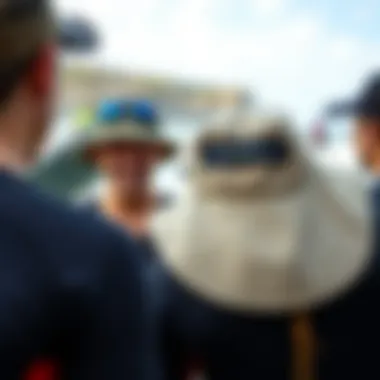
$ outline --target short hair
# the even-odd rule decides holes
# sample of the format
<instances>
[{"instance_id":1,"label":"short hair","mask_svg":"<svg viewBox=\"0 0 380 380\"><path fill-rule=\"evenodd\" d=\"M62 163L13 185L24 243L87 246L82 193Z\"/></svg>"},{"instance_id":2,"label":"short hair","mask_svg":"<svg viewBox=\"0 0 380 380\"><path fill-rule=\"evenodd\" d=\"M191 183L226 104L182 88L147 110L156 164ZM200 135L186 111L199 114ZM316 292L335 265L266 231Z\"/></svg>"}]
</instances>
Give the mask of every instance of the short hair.
<instances>
[{"instance_id":1,"label":"short hair","mask_svg":"<svg viewBox=\"0 0 380 380\"><path fill-rule=\"evenodd\" d=\"M54 36L54 26L53 13L51 9L49 0L2 0L0 6L0 105L6 102L22 77L35 59L40 47Z\"/></svg>"}]
</instances>

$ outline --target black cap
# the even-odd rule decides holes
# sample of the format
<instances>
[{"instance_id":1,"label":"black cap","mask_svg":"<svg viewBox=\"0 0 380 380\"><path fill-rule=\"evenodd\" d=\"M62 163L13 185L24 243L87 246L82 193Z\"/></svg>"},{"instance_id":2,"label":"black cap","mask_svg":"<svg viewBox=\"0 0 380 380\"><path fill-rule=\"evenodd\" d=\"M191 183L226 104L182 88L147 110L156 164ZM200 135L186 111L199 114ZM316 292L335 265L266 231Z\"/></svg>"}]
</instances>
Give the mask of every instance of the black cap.
<instances>
[{"instance_id":1,"label":"black cap","mask_svg":"<svg viewBox=\"0 0 380 380\"><path fill-rule=\"evenodd\" d=\"M0 69L4 69L25 60L33 54L39 46L45 42L52 41L57 41L63 50L83 50L92 48L96 45L97 41L95 30L86 20L77 18L71 19L56 19L55 15L52 9L50 0L2 0L0 7Z\"/></svg>"},{"instance_id":2,"label":"black cap","mask_svg":"<svg viewBox=\"0 0 380 380\"><path fill-rule=\"evenodd\" d=\"M81 17L68 17L66 18L60 18L58 21L58 42L63 51L67 51L80 52L92 50L98 46L99 40L96 29L89 20Z\"/></svg>"},{"instance_id":3,"label":"black cap","mask_svg":"<svg viewBox=\"0 0 380 380\"><path fill-rule=\"evenodd\" d=\"M338 101L331 104L327 107L326 113L330 116L352 116L365 117L380 118L380 72L372 75L367 80L355 100Z\"/></svg>"}]
</instances>

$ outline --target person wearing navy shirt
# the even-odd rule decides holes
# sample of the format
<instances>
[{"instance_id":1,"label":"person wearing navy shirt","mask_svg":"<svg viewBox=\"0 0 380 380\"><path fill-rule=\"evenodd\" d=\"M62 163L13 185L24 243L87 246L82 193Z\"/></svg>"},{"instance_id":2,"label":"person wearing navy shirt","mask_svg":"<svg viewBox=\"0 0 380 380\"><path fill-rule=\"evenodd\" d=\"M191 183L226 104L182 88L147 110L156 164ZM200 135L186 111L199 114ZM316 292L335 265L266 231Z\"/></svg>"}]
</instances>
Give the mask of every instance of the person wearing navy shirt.
<instances>
[{"instance_id":1,"label":"person wearing navy shirt","mask_svg":"<svg viewBox=\"0 0 380 380\"><path fill-rule=\"evenodd\" d=\"M23 180L24 173L35 161L48 128L53 108L56 76L56 28L48 0L2 1L0 9L0 308L0 379L35 379L41 376L70 380L149 379L149 345L146 296L137 258L139 249L130 237L119 232L106 223L47 196ZM69 45L76 42L71 37Z\"/></svg>"}]
</instances>

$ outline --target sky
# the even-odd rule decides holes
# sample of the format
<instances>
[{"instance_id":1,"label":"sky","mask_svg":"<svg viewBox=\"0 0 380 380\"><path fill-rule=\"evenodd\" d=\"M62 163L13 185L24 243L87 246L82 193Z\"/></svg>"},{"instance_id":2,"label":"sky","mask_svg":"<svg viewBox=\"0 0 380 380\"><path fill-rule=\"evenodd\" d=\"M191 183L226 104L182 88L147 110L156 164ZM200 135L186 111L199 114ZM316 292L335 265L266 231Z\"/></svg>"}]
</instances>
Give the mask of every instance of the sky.
<instances>
[{"instance_id":1,"label":"sky","mask_svg":"<svg viewBox=\"0 0 380 380\"><path fill-rule=\"evenodd\" d=\"M68 14L84 14L95 22L103 37L103 46L93 61L105 66L113 65L132 70L169 74L190 79L242 85L251 89L260 101L280 108L294 116L299 124L306 124L316 116L323 105L333 98L352 94L366 75L380 67L380 41L376 38L380 33L380 4L373 0L210 0L56 0L59 11Z\"/></svg>"}]
</instances>

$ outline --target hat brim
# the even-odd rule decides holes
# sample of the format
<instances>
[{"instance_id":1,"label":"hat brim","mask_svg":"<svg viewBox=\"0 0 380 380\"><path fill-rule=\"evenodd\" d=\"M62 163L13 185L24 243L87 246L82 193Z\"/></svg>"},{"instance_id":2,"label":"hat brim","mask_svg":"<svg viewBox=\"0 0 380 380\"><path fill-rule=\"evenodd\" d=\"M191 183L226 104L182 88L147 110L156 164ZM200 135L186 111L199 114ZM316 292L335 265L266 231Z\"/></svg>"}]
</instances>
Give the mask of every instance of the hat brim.
<instances>
[{"instance_id":1,"label":"hat brim","mask_svg":"<svg viewBox=\"0 0 380 380\"><path fill-rule=\"evenodd\" d=\"M86 153L90 152L102 147L113 144L122 144L128 147L136 147L149 146L153 148L156 148L159 153L161 160L165 160L169 159L173 156L175 152L175 148L171 145L163 141L158 141L150 140L152 141L144 140L139 140L137 139L133 141L129 140L111 139L107 139L109 140L104 140L94 141L84 146L83 152L86 156Z\"/></svg>"},{"instance_id":2,"label":"hat brim","mask_svg":"<svg viewBox=\"0 0 380 380\"><path fill-rule=\"evenodd\" d=\"M175 144L168 140L154 134L147 130L145 130L138 126L137 127L131 126L131 128L125 128L125 126L121 126L121 128L105 127L101 127L83 136L81 144L82 150L85 155L91 150L104 146L114 144L122 144L128 146L149 146L157 148L160 153L161 160L165 160L170 158L175 154L176 150Z\"/></svg>"},{"instance_id":3,"label":"hat brim","mask_svg":"<svg viewBox=\"0 0 380 380\"><path fill-rule=\"evenodd\" d=\"M371 117L380 118L380 107L379 107L371 102L358 99L360 100L346 100L334 102L329 105L326 109L326 115L329 117Z\"/></svg>"},{"instance_id":4,"label":"hat brim","mask_svg":"<svg viewBox=\"0 0 380 380\"><path fill-rule=\"evenodd\" d=\"M61 18L58 22L58 29L57 33L58 43L61 49L68 52L84 52L91 51L98 47L99 43L99 37L95 26L88 20L81 18Z\"/></svg>"}]
</instances>

